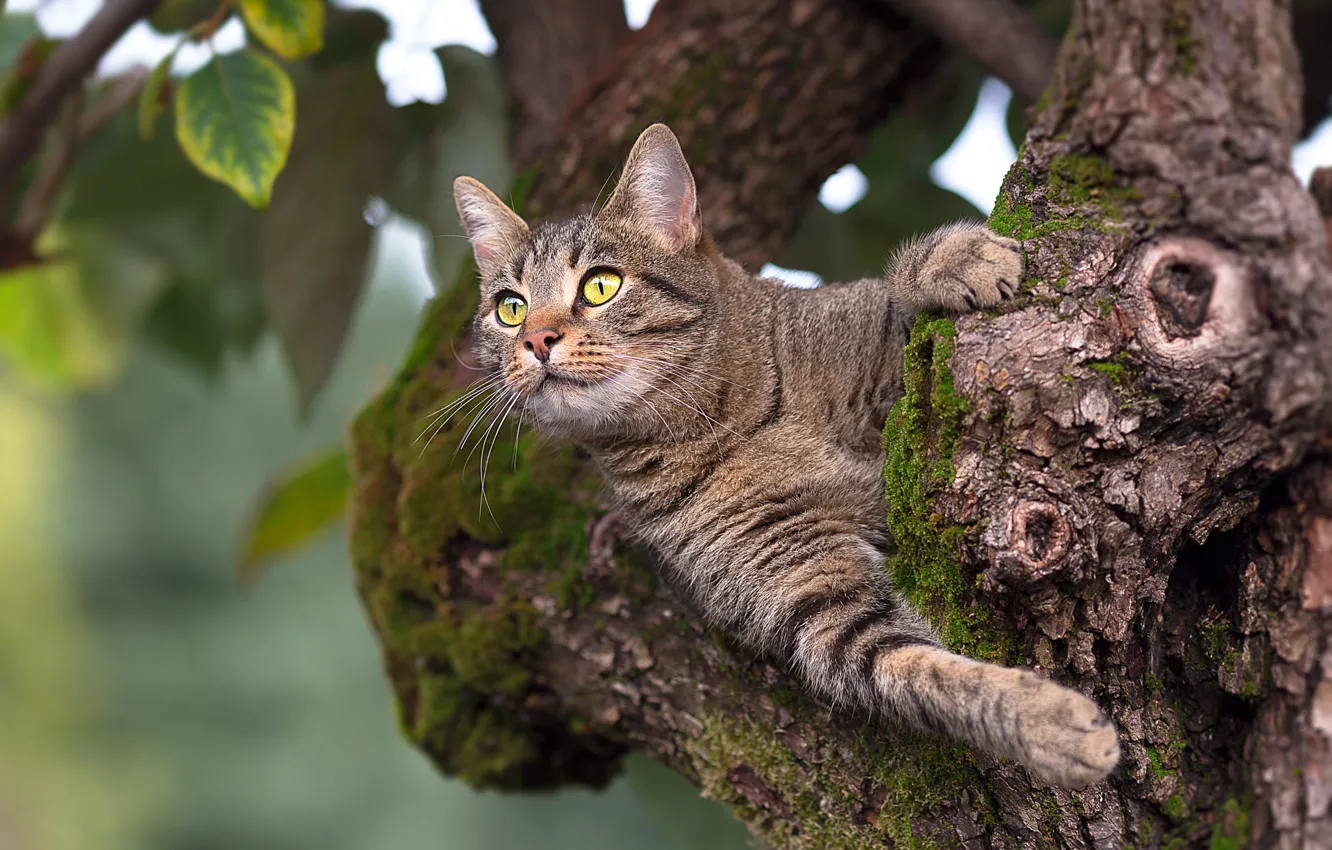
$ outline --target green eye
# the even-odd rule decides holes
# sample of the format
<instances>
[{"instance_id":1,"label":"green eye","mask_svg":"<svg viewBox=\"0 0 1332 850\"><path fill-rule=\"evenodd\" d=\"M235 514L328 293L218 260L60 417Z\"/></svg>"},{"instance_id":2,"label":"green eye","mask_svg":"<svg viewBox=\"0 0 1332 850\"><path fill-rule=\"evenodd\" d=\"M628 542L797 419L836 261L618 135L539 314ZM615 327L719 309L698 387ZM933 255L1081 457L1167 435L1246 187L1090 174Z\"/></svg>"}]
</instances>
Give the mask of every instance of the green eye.
<instances>
[{"instance_id":1,"label":"green eye","mask_svg":"<svg viewBox=\"0 0 1332 850\"><path fill-rule=\"evenodd\" d=\"M622 279L618 273L611 271L600 271L593 274L584 281L582 291L582 297L590 305L597 306L608 302L617 292L620 287Z\"/></svg>"},{"instance_id":2,"label":"green eye","mask_svg":"<svg viewBox=\"0 0 1332 850\"><path fill-rule=\"evenodd\" d=\"M522 324L527 313L527 303L522 297L511 292L501 295L498 301L496 313L498 321L503 325L513 327Z\"/></svg>"}]
</instances>

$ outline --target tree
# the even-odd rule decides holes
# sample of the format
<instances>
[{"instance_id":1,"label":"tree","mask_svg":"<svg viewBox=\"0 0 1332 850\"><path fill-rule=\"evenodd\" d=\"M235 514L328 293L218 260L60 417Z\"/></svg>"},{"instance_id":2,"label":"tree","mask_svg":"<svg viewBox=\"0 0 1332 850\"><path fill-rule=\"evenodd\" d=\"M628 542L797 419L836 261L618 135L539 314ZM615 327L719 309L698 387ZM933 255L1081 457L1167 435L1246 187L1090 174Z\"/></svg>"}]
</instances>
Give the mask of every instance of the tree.
<instances>
[{"instance_id":1,"label":"tree","mask_svg":"<svg viewBox=\"0 0 1332 850\"><path fill-rule=\"evenodd\" d=\"M957 208L922 191L915 215L859 219L878 228L864 239L806 211L823 178L848 160L917 160L916 170L896 170L897 207L921 181L919 156L955 128L956 103L976 78L955 54L965 50L1037 103L989 224L1024 241L1028 268L1019 305L992 315L918 322L907 353L908 383L887 424L886 496L898 550L888 568L958 651L1036 668L1091 693L1120 726L1125 758L1109 782L1075 794L1038 786L1019 767L861 718L830 714L773 666L735 650L687 611L597 502L595 474L570 446L539 442L512 424L480 422L481 457L512 443L516 462L478 470L462 419L418 441L432 411L461 396L471 379L464 335L476 299L472 265L447 269L406 362L351 426L350 540L359 591L380 638L404 733L445 771L487 788L528 789L606 782L626 749L642 749L688 776L776 846L1321 847L1331 845L1332 693L1321 664L1332 606L1332 409L1332 284L1328 258L1332 189L1325 175L1306 193L1289 169L1290 145L1325 111L1330 80L1318 48L1330 12L1317 3L1074 0L1048 83L1033 58L1054 54L1024 10L993 0L876 4L843 0L663 0L642 32L628 34L618 4L589 0L490 0L482 4L498 40L497 67L512 116L513 200L527 217L566 214L592 202L642 127L663 119L680 135L699 183L707 227L727 253L751 265L823 238L840 249L824 268L841 269ZM396 208L431 222L453 163L437 154L452 125L416 112L357 129L395 153L392 174L368 173L347 198L378 191ZM312 63L306 95L326 83L338 116L345 88ZM274 205L318 198L310 181L273 195ZM356 57L379 38L357 27ZM275 252L291 275L307 264ZM1031 10L1058 22L1058 4Z\"/></svg>"}]
</instances>

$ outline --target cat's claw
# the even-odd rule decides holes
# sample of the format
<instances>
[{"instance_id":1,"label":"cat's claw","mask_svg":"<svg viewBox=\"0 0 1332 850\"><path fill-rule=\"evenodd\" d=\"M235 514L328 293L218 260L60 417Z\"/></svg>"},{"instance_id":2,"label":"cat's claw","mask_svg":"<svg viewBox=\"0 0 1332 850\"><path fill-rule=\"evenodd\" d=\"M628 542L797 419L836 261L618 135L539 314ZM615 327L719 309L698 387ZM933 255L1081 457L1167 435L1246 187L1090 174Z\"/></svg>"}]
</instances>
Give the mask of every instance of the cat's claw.
<instances>
[{"instance_id":1,"label":"cat's claw","mask_svg":"<svg viewBox=\"0 0 1332 850\"><path fill-rule=\"evenodd\" d=\"M1000 235L985 227L957 227L950 231L932 251L922 270L922 280L934 282L934 297L940 307L953 312L968 312L991 308L1015 296L1023 270L1022 245L1015 240Z\"/></svg>"}]
</instances>

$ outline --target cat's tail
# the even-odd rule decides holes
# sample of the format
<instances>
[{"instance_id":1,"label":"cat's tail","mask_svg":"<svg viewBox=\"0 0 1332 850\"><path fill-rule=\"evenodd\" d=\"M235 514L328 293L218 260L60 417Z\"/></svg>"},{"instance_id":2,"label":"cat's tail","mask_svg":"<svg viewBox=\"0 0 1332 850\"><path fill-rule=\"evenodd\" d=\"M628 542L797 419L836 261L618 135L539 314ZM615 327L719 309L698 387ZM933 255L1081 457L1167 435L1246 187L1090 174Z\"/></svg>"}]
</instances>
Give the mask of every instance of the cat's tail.
<instances>
[{"instance_id":1,"label":"cat's tail","mask_svg":"<svg viewBox=\"0 0 1332 850\"><path fill-rule=\"evenodd\" d=\"M815 688L838 702L854 702L887 713L906 724L945 735L1018 762L1047 782L1070 788L1082 788L1105 778L1119 761L1120 751L1116 729L1094 702L1078 692L1027 671L978 661L943 650L924 621L893 591L880 587L869 592L862 586L839 597L822 596L817 613L803 612L798 634L792 634L793 661Z\"/></svg>"}]
</instances>

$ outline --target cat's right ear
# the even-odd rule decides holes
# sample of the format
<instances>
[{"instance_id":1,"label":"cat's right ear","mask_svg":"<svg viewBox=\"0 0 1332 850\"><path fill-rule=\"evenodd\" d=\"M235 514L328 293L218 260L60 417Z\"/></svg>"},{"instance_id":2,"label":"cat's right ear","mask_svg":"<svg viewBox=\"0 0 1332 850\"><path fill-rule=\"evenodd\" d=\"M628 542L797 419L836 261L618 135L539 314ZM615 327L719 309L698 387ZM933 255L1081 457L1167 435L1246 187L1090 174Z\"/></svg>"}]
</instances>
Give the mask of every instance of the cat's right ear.
<instances>
[{"instance_id":1,"label":"cat's right ear","mask_svg":"<svg viewBox=\"0 0 1332 850\"><path fill-rule=\"evenodd\" d=\"M491 278L499 271L500 263L529 238L529 231L525 222L484 185L470 177L462 176L454 180L454 196L459 215L468 239L472 246L477 263L483 277Z\"/></svg>"},{"instance_id":2,"label":"cat's right ear","mask_svg":"<svg viewBox=\"0 0 1332 850\"><path fill-rule=\"evenodd\" d=\"M701 216L694 179L677 139L670 129L663 124L653 124L642 133L631 150L620 179L603 213L607 215L623 217L647 229L657 242L671 252L695 247L702 235Z\"/></svg>"}]
</instances>

